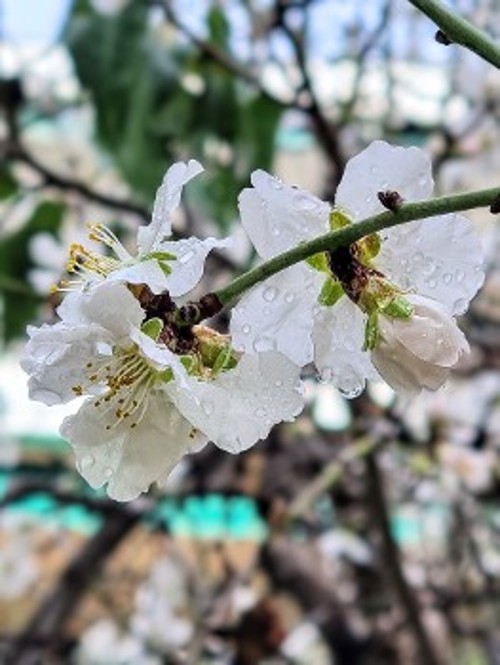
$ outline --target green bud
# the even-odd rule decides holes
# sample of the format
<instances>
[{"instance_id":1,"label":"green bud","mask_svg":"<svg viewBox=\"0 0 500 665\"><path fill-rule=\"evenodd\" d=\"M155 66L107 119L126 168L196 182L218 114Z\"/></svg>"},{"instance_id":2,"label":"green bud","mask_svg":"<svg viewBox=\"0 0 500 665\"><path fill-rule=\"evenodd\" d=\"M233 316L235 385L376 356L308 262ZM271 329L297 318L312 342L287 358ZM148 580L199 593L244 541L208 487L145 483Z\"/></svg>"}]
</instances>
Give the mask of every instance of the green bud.
<instances>
[{"instance_id":1,"label":"green bud","mask_svg":"<svg viewBox=\"0 0 500 665\"><path fill-rule=\"evenodd\" d=\"M328 276L325 280L318 299L319 304L329 307L333 306L344 294L344 291L341 285L335 278Z\"/></svg>"},{"instance_id":2,"label":"green bud","mask_svg":"<svg viewBox=\"0 0 500 665\"><path fill-rule=\"evenodd\" d=\"M383 309L383 313L392 318L404 320L410 319L414 312L414 309L410 302L408 302L404 297L398 296L391 300Z\"/></svg>"},{"instance_id":3,"label":"green bud","mask_svg":"<svg viewBox=\"0 0 500 665\"><path fill-rule=\"evenodd\" d=\"M160 319L155 317L147 320L141 326L141 331L149 337L156 342L158 339L163 329L163 323Z\"/></svg>"}]
</instances>

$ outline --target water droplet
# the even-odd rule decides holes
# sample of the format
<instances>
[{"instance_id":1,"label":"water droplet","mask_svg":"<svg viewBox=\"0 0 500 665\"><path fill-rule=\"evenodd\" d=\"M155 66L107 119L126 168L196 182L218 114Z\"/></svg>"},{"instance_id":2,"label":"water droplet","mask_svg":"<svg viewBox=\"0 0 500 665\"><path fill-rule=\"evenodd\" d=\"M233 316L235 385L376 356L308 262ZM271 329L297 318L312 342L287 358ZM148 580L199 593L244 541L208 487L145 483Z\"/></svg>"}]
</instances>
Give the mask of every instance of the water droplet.
<instances>
[{"instance_id":1,"label":"water droplet","mask_svg":"<svg viewBox=\"0 0 500 665\"><path fill-rule=\"evenodd\" d=\"M253 347L256 352L264 352L272 349L273 347L272 338L264 336L260 336L255 339L253 343Z\"/></svg>"},{"instance_id":2,"label":"water droplet","mask_svg":"<svg viewBox=\"0 0 500 665\"><path fill-rule=\"evenodd\" d=\"M271 182L271 186L276 190L282 190L283 188L283 183L276 178L272 178L270 182Z\"/></svg>"},{"instance_id":3,"label":"water droplet","mask_svg":"<svg viewBox=\"0 0 500 665\"><path fill-rule=\"evenodd\" d=\"M305 194L299 193L294 196L294 203L303 210L307 211L314 210L317 206L317 201L311 197Z\"/></svg>"},{"instance_id":4,"label":"water droplet","mask_svg":"<svg viewBox=\"0 0 500 665\"><path fill-rule=\"evenodd\" d=\"M344 342L344 346L347 351L354 351L356 347L356 345L352 338L348 337L347 337Z\"/></svg>"},{"instance_id":5,"label":"water droplet","mask_svg":"<svg viewBox=\"0 0 500 665\"><path fill-rule=\"evenodd\" d=\"M279 236L280 234L280 230L279 226L275 225L271 227L271 232L273 236Z\"/></svg>"},{"instance_id":6,"label":"water droplet","mask_svg":"<svg viewBox=\"0 0 500 665\"><path fill-rule=\"evenodd\" d=\"M459 283L463 282L466 276L466 272L461 269L457 269L455 272L455 278L458 283Z\"/></svg>"},{"instance_id":7,"label":"water droplet","mask_svg":"<svg viewBox=\"0 0 500 665\"><path fill-rule=\"evenodd\" d=\"M267 415L267 411L265 408L261 407L259 407L254 412L257 417L263 417Z\"/></svg>"},{"instance_id":8,"label":"water droplet","mask_svg":"<svg viewBox=\"0 0 500 665\"><path fill-rule=\"evenodd\" d=\"M203 410L206 415L210 415L212 414L214 410L214 406L212 402L206 401L202 401L201 405Z\"/></svg>"},{"instance_id":9,"label":"water droplet","mask_svg":"<svg viewBox=\"0 0 500 665\"><path fill-rule=\"evenodd\" d=\"M426 281L427 286L431 289L435 289L437 285L437 283L436 279L432 278L428 279Z\"/></svg>"},{"instance_id":10,"label":"water droplet","mask_svg":"<svg viewBox=\"0 0 500 665\"><path fill-rule=\"evenodd\" d=\"M179 262L180 263L184 265L194 258L195 254L194 250L189 250L186 252L178 258Z\"/></svg>"},{"instance_id":11,"label":"water droplet","mask_svg":"<svg viewBox=\"0 0 500 665\"><path fill-rule=\"evenodd\" d=\"M109 479L110 478L111 478L113 474L113 470L109 467L108 467L104 469L104 476Z\"/></svg>"},{"instance_id":12,"label":"water droplet","mask_svg":"<svg viewBox=\"0 0 500 665\"><path fill-rule=\"evenodd\" d=\"M453 275L450 273L444 273L442 277L443 282L446 284L450 284L453 280Z\"/></svg>"},{"instance_id":13,"label":"water droplet","mask_svg":"<svg viewBox=\"0 0 500 665\"><path fill-rule=\"evenodd\" d=\"M368 195L367 197L366 195L365 201L368 205L369 204L373 201L373 197L370 195Z\"/></svg>"},{"instance_id":14,"label":"water droplet","mask_svg":"<svg viewBox=\"0 0 500 665\"><path fill-rule=\"evenodd\" d=\"M242 327L242 332L245 334L249 334L251 330L251 326L248 324L244 324Z\"/></svg>"},{"instance_id":15,"label":"water droplet","mask_svg":"<svg viewBox=\"0 0 500 665\"><path fill-rule=\"evenodd\" d=\"M92 467L95 463L95 459L93 455L87 454L89 455L84 455L80 460L79 465L82 470L88 469Z\"/></svg>"},{"instance_id":16,"label":"water droplet","mask_svg":"<svg viewBox=\"0 0 500 665\"><path fill-rule=\"evenodd\" d=\"M274 385L277 387L281 387L283 385L283 381L279 379L276 380Z\"/></svg>"},{"instance_id":17,"label":"water droplet","mask_svg":"<svg viewBox=\"0 0 500 665\"><path fill-rule=\"evenodd\" d=\"M480 262L480 264L476 264L474 267L474 271L475 273L479 273L483 271L483 266Z\"/></svg>"},{"instance_id":18,"label":"water droplet","mask_svg":"<svg viewBox=\"0 0 500 665\"><path fill-rule=\"evenodd\" d=\"M388 190L390 186L389 182L386 180L382 182L381 186L381 190Z\"/></svg>"},{"instance_id":19,"label":"water droplet","mask_svg":"<svg viewBox=\"0 0 500 665\"><path fill-rule=\"evenodd\" d=\"M404 258L402 259L401 259L400 263L403 268L408 269L409 263L408 259Z\"/></svg>"},{"instance_id":20,"label":"water droplet","mask_svg":"<svg viewBox=\"0 0 500 665\"><path fill-rule=\"evenodd\" d=\"M285 302L289 304L293 302L295 298L295 294L288 292L284 295L284 298Z\"/></svg>"},{"instance_id":21,"label":"water droplet","mask_svg":"<svg viewBox=\"0 0 500 665\"><path fill-rule=\"evenodd\" d=\"M376 166L375 165L371 165L369 170L371 174L375 174L377 171L378 170Z\"/></svg>"},{"instance_id":22,"label":"water droplet","mask_svg":"<svg viewBox=\"0 0 500 665\"><path fill-rule=\"evenodd\" d=\"M277 289L273 287L266 287L263 292L263 297L267 302L271 302L274 301L277 295Z\"/></svg>"},{"instance_id":23,"label":"water droplet","mask_svg":"<svg viewBox=\"0 0 500 665\"><path fill-rule=\"evenodd\" d=\"M330 367L325 367L321 370L320 374L320 378L319 376L321 382L331 382L334 376L334 370Z\"/></svg>"},{"instance_id":24,"label":"water droplet","mask_svg":"<svg viewBox=\"0 0 500 665\"><path fill-rule=\"evenodd\" d=\"M418 179L418 185L422 187L426 185L428 181L428 177L427 174L421 174Z\"/></svg>"}]
</instances>

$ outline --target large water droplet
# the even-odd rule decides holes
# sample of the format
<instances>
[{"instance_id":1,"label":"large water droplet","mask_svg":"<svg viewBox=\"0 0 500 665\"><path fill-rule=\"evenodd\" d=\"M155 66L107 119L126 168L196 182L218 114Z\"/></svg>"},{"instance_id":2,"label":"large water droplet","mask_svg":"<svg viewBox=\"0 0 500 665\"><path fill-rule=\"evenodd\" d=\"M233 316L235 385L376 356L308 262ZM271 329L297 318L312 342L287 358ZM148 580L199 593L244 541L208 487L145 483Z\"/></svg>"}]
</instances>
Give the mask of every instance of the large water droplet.
<instances>
[{"instance_id":1,"label":"large water droplet","mask_svg":"<svg viewBox=\"0 0 500 665\"><path fill-rule=\"evenodd\" d=\"M263 292L263 297L267 302L271 302L274 301L277 295L277 289L273 287L266 287Z\"/></svg>"},{"instance_id":2,"label":"large water droplet","mask_svg":"<svg viewBox=\"0 0 500 665\"><path fill-rule=\"evenodd\" d=\"M193 259L195 255L195 253L193 250L189 250L186 252L178 258L179 262L183 265L187 263Z\"/></svg>"},{"instance_id":3,"label":"large water droplet","mask_svg":"<svg viewBox=\"0 0 500 665\"><path fill-rule=\"evenodd\" d=\"M95 459L93 455L89 454L87 454L82 457L79 461L79 466L82 471L91 468L95 463Z\"/></svg>"}]
</instances>

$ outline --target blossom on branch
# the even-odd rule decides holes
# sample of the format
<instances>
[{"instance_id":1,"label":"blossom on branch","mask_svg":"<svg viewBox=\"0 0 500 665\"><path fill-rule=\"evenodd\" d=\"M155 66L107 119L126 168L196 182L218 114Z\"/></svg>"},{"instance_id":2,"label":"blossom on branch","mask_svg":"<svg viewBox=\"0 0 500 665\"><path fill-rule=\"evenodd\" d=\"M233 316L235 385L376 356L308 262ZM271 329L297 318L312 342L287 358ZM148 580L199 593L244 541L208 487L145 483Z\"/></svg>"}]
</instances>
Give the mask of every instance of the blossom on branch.
<instances>
[{"instance_id":1,"label":"blossom on branch","mask_svg":"<svg viewBox=\"0 0 500 665\"><path fill-rule=\"evenodd\" d=\"M391 228L361 239L349 247L319 254L286 269L253 288L233 310L231 331L236 348L248 352L279 350L301 367L313 360L324 379L333 382L347 397L360 394L366 380L384 378L395 390L414 395L423 388L438 389L468 346L453 317L464 312L484 279L480 241L466 218L457 214L447 214ZM336 194L335 207L300 189L286 185L262 170L252 173L252 188L244 189L239 199L242 222L259 255L265 260L329 231L333 231L384 211L385 192L393 200L414 202L430 197L433 187L430 159L418 148L398 148L377 140L349 162Z\"/></svg>"},{"instance_id":2,"label":"blossom on branch","mask_svg":"<svg viewBox=\"0 0 500 665\"><path fill-rule=\"evenodd\" d=\"M60 323L29 329L30 338L22 365L30 376L30 396L49 405L68 402L76 397L87 396L77 413L66 418L60 432L73 446L79 471L92 487L99 488L106 484L109 496L118 500L131 500L156 481L163 481L184 454L200 449L209 440L228 452L240 452L266 436L275 423L294 418L303 406L298 367L280 353L273 351L255 355L236 354L226 337L201 326L188 327L176 324L177 307L165 308L162 319L157 316L157 299L164 304L171 302L168 295L154 296L150 290L145 300L140 290L115 282L109 282L87 292L69 294L59 308Z\"/></svg>"},{"instance_id":3,"label":"blossom on branch","mask_svg":"<svg viewBox=\"0 0 500 665\"><path fill-rule=\"evenodd\" d=\"M167 289L172 297L179 297L193 289L202 277L206 257L212 249L227 247L229 241L210 238L202 240L194 237L178 240L168 240L172 233L171 214L179 205L183 186L204 169L196 160L174 163L168 170L156 195L150 224L139 228L137 235L137 255L132 255L109 228L99 223L89 226L89 238L107 247L113 255L105 256L87 248L80 243L73 243L70 247L70 256L67 266L68 272L74 274L76 278L61 283L60 290L86 290L105 281L117 281L135 284L146 283L153 292L159 293Z\"/></svg>"}]
</instances>

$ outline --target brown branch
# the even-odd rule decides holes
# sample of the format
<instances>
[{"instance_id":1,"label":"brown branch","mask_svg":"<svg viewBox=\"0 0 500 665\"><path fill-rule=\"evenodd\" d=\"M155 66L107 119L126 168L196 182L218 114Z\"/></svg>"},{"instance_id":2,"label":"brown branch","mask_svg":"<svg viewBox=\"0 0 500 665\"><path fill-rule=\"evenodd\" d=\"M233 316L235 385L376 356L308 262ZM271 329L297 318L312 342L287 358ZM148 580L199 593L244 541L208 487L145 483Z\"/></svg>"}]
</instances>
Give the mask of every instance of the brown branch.
<instances>
[{"instance_id":1,"label":"brown branch","mask_svg":"<svg viewBox=\"0 0 500 665\"><path fill-rule=\"evenodd\" d=\"M391 533L388 509L383 488L383 479L380 471L375 453L370 453L366 459L366 467L368 483L368 491L367 496L368 506L372 513L374 524L381 538L381 548L383 555L382 563L387 576L396 592L407 617L409 626L414 636L418 651L418 657L422 665L439 665L440 661L434 650L432 643L423 623L418 602L404 575L400 558L400 553Z\"/></svg>"}]
</instances>

